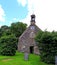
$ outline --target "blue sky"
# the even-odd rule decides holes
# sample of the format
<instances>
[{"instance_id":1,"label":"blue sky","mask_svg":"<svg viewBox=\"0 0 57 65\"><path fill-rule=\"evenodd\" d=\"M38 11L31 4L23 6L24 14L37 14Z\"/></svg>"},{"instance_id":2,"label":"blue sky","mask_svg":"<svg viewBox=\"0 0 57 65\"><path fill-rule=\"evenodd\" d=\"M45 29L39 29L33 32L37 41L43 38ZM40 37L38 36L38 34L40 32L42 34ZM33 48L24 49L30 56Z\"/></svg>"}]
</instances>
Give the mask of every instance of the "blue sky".
<instances>
[{"instance_id":1,"label":"blue sky","mask_svg":"<svg viewBox=\"0 0 57 65\"><path fill-rule=\"evenodd\" d=\"M53 30L57 31L57 0L0 0L0 27L3 25L9 25L7 26L11 25L11 23L19 21L27 24L30 25L30 15L34 13L36 16L36 25L43 30L47 29L49 31L53 31Z\"/></svg>"},{"instance_id":2,"label":"blue sky","mask_svg":"<svg viewBox=\"0 0 57 65\"><path fill-rule=\"evenodd\" d=\"M15 22L13 21L17 21L25 18L28 13L27 5L23 7L22 5L17 2L17 0L0 0L0 4L2 7L5 13L5 18L6 20L4 22L0 20L0 24L3 25L10 25L10 21ZM17 19L18 20L16 20L16 19ZM6 22L6 23L5 24L5 22Z\"/></svg>"}]
</instances>

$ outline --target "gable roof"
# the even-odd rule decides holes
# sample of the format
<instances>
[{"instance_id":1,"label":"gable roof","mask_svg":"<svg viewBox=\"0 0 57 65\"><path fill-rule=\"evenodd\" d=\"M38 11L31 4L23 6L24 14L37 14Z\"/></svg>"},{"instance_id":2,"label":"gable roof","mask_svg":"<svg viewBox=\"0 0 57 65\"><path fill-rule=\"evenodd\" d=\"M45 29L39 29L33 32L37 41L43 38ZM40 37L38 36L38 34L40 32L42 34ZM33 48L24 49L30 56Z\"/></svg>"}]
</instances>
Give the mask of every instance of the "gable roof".
<instances>
[{"instance_id":1,"label":"gable roof","mask_svg":"<svg viewBox=\"0 0 57 65\"><path fill-rule=\"evenodd\" d=\"M32 26L31 24L23 33L19 38L19 39L24 38L24 39L29 37L29 36L32 31L36 34L37 34L39 30L42 30L40 28L35 25L33 25L35 28L34 30L31 29L31 25Z\"/></svg>"}]
</instances>

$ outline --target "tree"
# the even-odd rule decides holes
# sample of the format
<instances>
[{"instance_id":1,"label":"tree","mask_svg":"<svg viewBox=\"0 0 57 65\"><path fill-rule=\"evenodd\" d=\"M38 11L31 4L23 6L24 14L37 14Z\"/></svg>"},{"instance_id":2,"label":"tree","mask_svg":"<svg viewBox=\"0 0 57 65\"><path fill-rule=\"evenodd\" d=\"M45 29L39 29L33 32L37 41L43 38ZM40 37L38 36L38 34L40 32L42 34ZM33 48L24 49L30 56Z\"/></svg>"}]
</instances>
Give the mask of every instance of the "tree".
<instances>
[{"instance_id":1,"label":"tree","mask_svg":"<svg viewBox=\"0 0 57 65\"><path fill-rule=\"evenodd\" d=\"M55 31L51 32L45 31L43 33L39 33L36 37L35 39L38 44L38 45L40 52L41 61L43 61L47 63L55 64L55 57L57 54L57 32L53 32Z\"/></svg>"},{"instance_id":2,"label":"tree","mask_svg":"<svg viewBox=\"0 0 57 65\"><path fill-rule=\"evenodd\" d=\"M17 23L12 23L10 29L11 27L11 32L14 33L17 38L22 34L27 27L27 24L25 24L21 22L15 22Z\"/></svg>"},{"instance_id":3,"label":"tree","mask_svg":"<svg viewBox=\"0 0 57 65\"><path fill-rule=\"evenodd\" d=\"M3 25L3 27L2 25L0 29L1 31L0 32L1 36L8 35L10 35L11 34L10 27L9 27L5 25Z\"/></svg>"}]
</instances>

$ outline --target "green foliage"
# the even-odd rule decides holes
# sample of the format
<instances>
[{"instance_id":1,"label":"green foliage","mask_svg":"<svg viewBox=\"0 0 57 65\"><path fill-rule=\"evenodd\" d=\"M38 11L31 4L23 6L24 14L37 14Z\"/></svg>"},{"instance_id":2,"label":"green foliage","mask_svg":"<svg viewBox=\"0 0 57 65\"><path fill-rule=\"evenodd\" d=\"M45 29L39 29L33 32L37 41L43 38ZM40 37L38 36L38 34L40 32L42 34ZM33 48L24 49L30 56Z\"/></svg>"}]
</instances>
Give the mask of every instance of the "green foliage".
<instances>
[{"instance_id":1,"label":"green foliage","mask_svg":"<svg viewBox=\"0 0 57 65\"><path fill-rule=\"evenodd\" d=\"M41 60L47 63L50 63L54 64L55 62L55 57L57 54L57 32L52 31L54 32L48 32L47 31L39 33L36 37L36 42L38 42L38 45L39 47ZM40 37L40 38L39 39L39 37Z\"/></svg>"},{"instance_id":2,"label":"green foliage","mask_svg":"<svg viewBox=\"0 0 57 65\"><path fill-rule=\"evenodd\" d=\"M10 27L9 27L5 25L3 25L2 27L1 25L0 32L0 37L6 35L11 35L12 31L11 33Z\"/></svg>"},{"instance_id":3,"label":"green foliage","mask_svg":"<svg viewBox=\"0 0 57 65\"><path fill-rule=\"evenodd\" d=\"M15 22L17 23L12 23L11 26L7 26L5 25L1 26L0 31L0 37L6 35L16 34L15 35L18 39L19 37L24 31L27 27L27 24L20 22Z\"/></svg>"},{"instance_id":4,"label":"green foliage","mask_svg":"<svg viewBox=\"0 0 57 65\"><path fill-rule=\"evenodd\" d=\"M19 22L15 22L17 23L12 23L11 26L7 26L5 25L1 26L0 31L0 38L4 38L3 37L6 39L5 37L10 36L11 36L11 34L15 35L16 39L18 40L19 36L23 33L27 26L26 24ZM18 43L18 41L16 41L17 45ZM17 50L17 46L16 44L16 48ZM2 44L1 42L0 45ZM5 41L5 43L6 43L6 42ZM1 50L1 49L0 48L0 50Z\"/></svg>"},{"instance_id":5,"label":"green foliage","mask_svg":"<svg viewBox=\"0 0 57 65\"><path fill-rule=\"evenodd\" d=\"M17 43L16 37L12 34L7 36L2 36L0 39L0 54L10 56L15 55L16 49L16 41Z\"/></svg>"},{"instance_id":6,"label":"green foliage","mask_svg":"<svg viewBox=\"0 0 57 65\"><path fill-rule=\"evenodd\" d=\"M27 26L28 25L21 22L15 22L17 23L12 23L10 29L11 27L11 32L15 34L16 37L18 37L23 33Z\"/></svg>"}]
</instances>

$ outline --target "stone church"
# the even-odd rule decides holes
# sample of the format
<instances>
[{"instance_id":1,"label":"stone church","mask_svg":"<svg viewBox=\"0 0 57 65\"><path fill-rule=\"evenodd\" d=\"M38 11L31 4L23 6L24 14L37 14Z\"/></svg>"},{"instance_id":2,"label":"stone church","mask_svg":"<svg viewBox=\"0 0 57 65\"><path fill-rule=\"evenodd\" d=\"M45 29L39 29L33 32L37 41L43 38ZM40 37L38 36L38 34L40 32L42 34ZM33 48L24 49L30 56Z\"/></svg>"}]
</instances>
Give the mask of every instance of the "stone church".
<instances>
[{"instance_id":1,"label":"stone church","mask_svg":"<svg viewBox=\"0 0 57 65\"><path fill-rule=\"evenodd\" d=\"M35 15L33 14L32 13L31 18L30 25L19 38L18 47L18 51L23 52L31 53L38 54L39 54L39 51L37 43L36 43L34 38L35 38L36 35L40 29L40 28L36 26L35 21Z\"/></svg>"}]
</instances>

